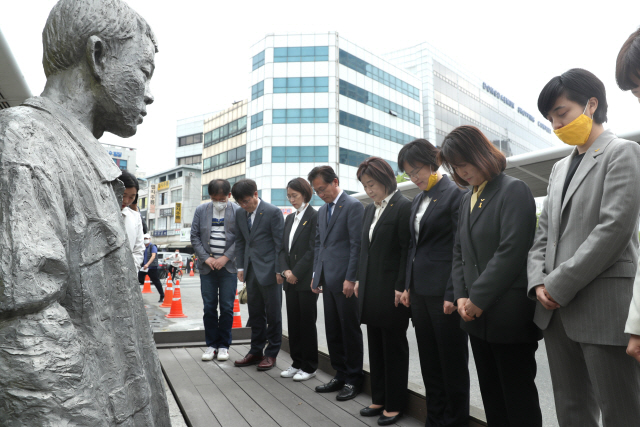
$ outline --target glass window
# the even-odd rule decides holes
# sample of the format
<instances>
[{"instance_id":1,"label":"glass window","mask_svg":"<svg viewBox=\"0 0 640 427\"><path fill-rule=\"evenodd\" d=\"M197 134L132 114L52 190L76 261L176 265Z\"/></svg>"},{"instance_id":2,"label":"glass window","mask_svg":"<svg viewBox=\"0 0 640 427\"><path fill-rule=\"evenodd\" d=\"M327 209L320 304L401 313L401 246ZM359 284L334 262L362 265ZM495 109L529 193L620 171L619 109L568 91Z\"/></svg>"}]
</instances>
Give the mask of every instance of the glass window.
<instances>
[{"instance_id":1,"label":"glass window","mask_svg":"<svg viewBox=\"0 0 640 427\"><path fill-rule=\"evenodd\" d=\"M178 140L178 146L185 146L189 145L198 144L202 142L202 134L198 133L200 134L195 134L187 136L179 137Z\"/></svg>"},{"instance_id":2,"label":"glass window","mask_svg":"<svg viewBox=\"0 0 640 427\"><path fill-rule=\"evenodd\" d=\"M251 116L251 129L254 129L263 125L263 112L260 112Z\"/></svg>"},{"instance_id":3,"label":"glass window","mask_svg":"<svg viewBox=\"0 0 640 427\"><path fill-rule=\"evenodd\" d=\"M127 169L127 160L121 160L123 159L119 160L119 165L120 170L126 171Z\"/></svg>"},{"instance_id":4,"label":"glass window","mask_svg":"<svg viewBox=\"0 0 640 427\"><path fill-rule=\"evenodd\" d=\"M256 99L264 95L264 80L252 86L252 100Z\"/></svg>"},{"instance_id":5,"label":"glass window","mask_svg":"<svg viewBox=\"0 0 640 427\"><path fill-rule=\"evenodd\" d=\"M395 112L397 117L416 125L420 126L420 121L419 114L379 96L378 96L367 91L343 80L339 80L339 93L350 98L375 108L386 113Z\"/></svg>"},{"instance_id":6,"label":"glass window","mask_svg":"<svg viewBox=\"0 0 640 427\"><path fill-rule=\"evenodd\" d=\"M182 177L183 174L182 171L178 171L180 172L177 172L177 176L178 178ZM200 155L199 157L201 157Z\"/></svg>"},{"instance_id":7,"label":"glass window","mask_svg":"<svg viewBox=\"0 0 640 427\"><path fill-rule=\"evenodd\" d=\"M286 93L287 91L287 83L288 79L286 78L274 78L273 83L273 92L276 93Z\"/></svg>"},{"instance_id":8,"label":"glass window","mask_svg":"<svg viewBox=\"0 0 640 427\"><path fill-rule=\"evenodd\" d=\"M415 87L373 66L341 49L339 51L339 63L344 65L387 86L408 96L419 101L419 90Z\"/></svg>"},{"instance_id":9,"label":"glass window","mask_svg":"<svg viewBox=\"0 0 640 427\"><path fill-rule=\"evenodd\" d=\"M288 123L286 124L305 123L328 123L328 109L280 109L276 110L273 110L273 124L281 124Z\"/></svg>"},{"instance_id":10,"label":"glass window","mask_svg":"<svg viewBox=\"0 0 640 427\"><path fill-rule=\"evenodd\" d=\"M265 64L265 52L263 49L263 51L259 53L252 58L253 67L252 70L257 70L255 69L259 68Z\"/></svg>"},{"instance_id":11,"label":"glass window","mask_svg":"<svg viewBox=\"0 0 640 427\"><path fill-rule=\"evenodd\" d=\"M148 222L148 229L151 231L155 230L155 219L149 219Z\"/></svg>"},{"instance_id":12,"label":"glass window","mask_svg":"<svg viewBox=\"0 0 640 427\"><path fill-rule=\"evenodd\" d=\"M202 200L207 200L210 198L208 192L208 184L204 184L206 185L202 185Z\"/></svg>"},{"instance_id":13,"label":"glass window","mask_svg":"<svg viewBox=\"0 0 640 427\"><path fill-rule=\"evenodd\" d=\"M164 192L159 194L160 198L159 196L160 201L160 205L164 205L164 204L168 203L168 192Z\"/></svg>"},{"instance_id":14,"label":"glass window","mask_svg":"<svg viewBox=\"0 0 640 427\"><path fill-rule=\"evenodd\" d=\"M171 192L171 203L173 203L180 202L182 199L182 189L180 188L181 189L173 190Z\"/></svg>"},{"instance_id":15,"label":"glass window","mask_svg":"<svg viewBox=\"0 0 640 427\"><path fill-rule=\"evenodd\" d=\"M212 130L212 131L205 134L205 140L204 147L207 147L213 145L240 134L246 132L247 124L247 118L248 117L244 116L234 121ZM211 133L210 137L206 136Z\"/></svg>"},{"instance_id":16,"label":"glass window","mask_svg":"<svg viewBox=\"0 0 640 427\"><path fill-rule=\"evenodd\" d=\"M305 47L288 47L274 48L274 62L305 62L324 61L328 61L328 46L309 46Z\"/></svg>"},{"instance_id":17,"label":"glass window","mask_svg":"<svg viewBox=\"0 0 640 427\"><path fill-rule=\"evenodd\" d=\"M286 192L286 189L272 189L271 192L271 203L277 206L287 206L289 205Z\"/></svg>"},{"instance_id":18,"label":"glass window","mask_svg":"<svg viewBox=\"0 0 640 427\"><path fill-rule=\"evenodd\" d=\"M339 117L340 124L351 128L383 138L402 145L406 144L416 139L416 138L381 125L345 112L340 110Z\"/></svg>"},{"instance_id":19,"label":"glass window","mask_svg":"<svg viewBox=\"0 0 640 427\"><path fill-rule=\"evenodd\" d=\"M235 149L228 151L227 162L232 162L236 160L236 154L237 154Z\"/></svg>"},{"instance_id":20,"label":"glass window","mask_svg":"<svg viewBox=\"0 0 640 427\"><path fill-rule=\"evenodd\" d=\"M291 78L274 78L274 93L299 93L328 92L328 77L308 77L300 78L295 77Z\"/></svg>"},{"instance_id":21,"label":"glass window","mask_svg":"<svg viewBox=\"0 0 640 427\"><path fill-rule=\"evenodd\" d=\"M256 166L262 164L262 148L260 148L260 149L252 151L250 154L250 165L251 167Z\"/></svg>"},{"instance_id":22,"label":"glass window","mask_svg":"<svg viewBox=\"0 0 640 427\"><path fill-rule=\"evenodd\" d=\"M275 163L310 162L321 163L328 162L328 146L291 146L287 147L281 146L274 146L272 149L272 162Z\"/></svg>"},{"instance_id":23,"label":"glass window","mask_svg":"<svg viewBox=\"0 0 640 427\"><path fill-rule=\"evenodd\" d=\"M169 174L168 176L168 180L172 180L176 178L176 174L174 172L173 174Z\"/></svg>"}]
</instances>

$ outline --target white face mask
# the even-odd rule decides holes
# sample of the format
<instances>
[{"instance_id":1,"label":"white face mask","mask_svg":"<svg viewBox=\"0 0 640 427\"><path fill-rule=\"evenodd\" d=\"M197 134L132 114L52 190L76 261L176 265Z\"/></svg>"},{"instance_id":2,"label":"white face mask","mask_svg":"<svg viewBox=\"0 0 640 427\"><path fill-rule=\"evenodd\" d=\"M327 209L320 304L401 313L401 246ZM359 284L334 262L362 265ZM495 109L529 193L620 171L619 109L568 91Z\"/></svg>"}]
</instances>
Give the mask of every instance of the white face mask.
<instances>
[{"instance_id":1,"label":"white face mask","mask_svg":"<svg viewBox=\"0 0 640 427\"><path fill-rule=\"evenodd\" d=\"M227 202L213 201L212 201L214 208L218 211L220 211L225 209L227 205Z\"/></svg>"},{"instance_id":2,"label":"white face mask","mask_svg":"<svg viewBox=\"0 0 640 427\"><path fill-rule=\"evenodd\" d=\"M144 243L147 244L151 243L150 242L150 240L148 239L144 239Z\"/></svg>"}]
</instances>

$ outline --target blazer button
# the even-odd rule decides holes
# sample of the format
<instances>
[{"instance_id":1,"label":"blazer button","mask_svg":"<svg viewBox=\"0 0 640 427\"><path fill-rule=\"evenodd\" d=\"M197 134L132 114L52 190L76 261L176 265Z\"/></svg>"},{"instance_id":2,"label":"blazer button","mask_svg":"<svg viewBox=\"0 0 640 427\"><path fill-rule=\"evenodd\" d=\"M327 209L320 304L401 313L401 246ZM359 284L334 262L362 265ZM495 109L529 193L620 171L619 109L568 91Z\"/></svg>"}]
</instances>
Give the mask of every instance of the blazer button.
<instances>
[{"instance_id":1,"label":"blazer button","mask_svg":"<svg viewBox=\"0 0 640 427\"><path fill-rule=\"evenodd\" d=\"M463 259L462 261L462 265L464 266L465 265L465 261Z\"/></svg>"}]
</instances>

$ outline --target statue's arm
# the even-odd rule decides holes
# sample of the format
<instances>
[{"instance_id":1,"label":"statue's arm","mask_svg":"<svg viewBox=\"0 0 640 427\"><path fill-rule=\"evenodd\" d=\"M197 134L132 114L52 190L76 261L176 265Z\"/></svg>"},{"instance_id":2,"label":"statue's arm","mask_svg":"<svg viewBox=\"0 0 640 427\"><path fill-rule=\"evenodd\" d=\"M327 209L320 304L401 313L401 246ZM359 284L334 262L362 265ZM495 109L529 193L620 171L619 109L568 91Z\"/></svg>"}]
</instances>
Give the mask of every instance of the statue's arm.
<instances>
[{"instance_id":1,"label":"statue's arm","mask_svg":"<svg viewBox=\"0 0 640 427\"><path fill-rule=\"evenodd\" d=\"M57 176L44 173L40 168L27 163L5 160L0 165L0 320L41 311L64 296L69 270L67 255L67 222L63 198Z\"/></svg>"}]
</instances>

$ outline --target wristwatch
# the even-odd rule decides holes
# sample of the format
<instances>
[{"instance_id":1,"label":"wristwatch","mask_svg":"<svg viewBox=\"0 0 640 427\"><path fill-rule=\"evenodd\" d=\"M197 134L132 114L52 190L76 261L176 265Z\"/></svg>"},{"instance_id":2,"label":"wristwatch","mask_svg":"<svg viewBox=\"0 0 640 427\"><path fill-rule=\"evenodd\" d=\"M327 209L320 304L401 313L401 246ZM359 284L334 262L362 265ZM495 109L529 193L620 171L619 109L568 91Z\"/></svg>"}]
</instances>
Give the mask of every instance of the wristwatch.
<instances>
[{"instance_id":1,"label":"wristwatch","mask_svg":"<svg viewBox=\"0 0 640 427\"><path fill-rule=\"evenodd\" d=\"M285 274L286 270L283 271L279 274L284 278L286 279L286 275Z\"/></svg>"}]
</instances>

